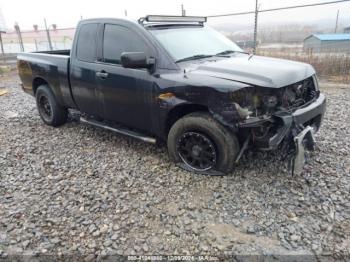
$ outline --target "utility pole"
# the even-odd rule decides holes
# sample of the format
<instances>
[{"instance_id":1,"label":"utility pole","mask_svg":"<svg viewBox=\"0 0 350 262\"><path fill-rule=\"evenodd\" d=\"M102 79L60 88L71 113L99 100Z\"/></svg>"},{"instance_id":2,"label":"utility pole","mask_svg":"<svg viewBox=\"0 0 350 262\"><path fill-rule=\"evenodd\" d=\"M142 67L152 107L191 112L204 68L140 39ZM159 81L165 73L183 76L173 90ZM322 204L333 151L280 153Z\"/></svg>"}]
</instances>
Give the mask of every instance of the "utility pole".
<instances>
[{"instance_id":1,"label":"utility pole","mask_svg":"<svg viewBox=\"0 0 350 262\"><path fill-rule=\"evenodd\" d=\"M45 20L44 18L45 27L47 35L49 46L49 48L52 52L53 49L51 40L49 30L47 26L46 18Z\"/></svg>"},{"instance_id":2,"label":"utility pole","mask_svg":"<svg viewBox=\"0 0 350 262\"><path fill-rule=\"evenodd\" d=\"M337 13L335 26L335 30L334 33L337 33L338 25L339 15L339 11L338 9Z\"/></svg>"},{"instance_id":3,"label":"utility pole","mask_svg":"<svg viewBox=\"0 0 350 262\"><path fill-rule=\"evenodd\" d=\"M181 14L182 16L186 16L186 12L184 8L184 6L185 5L181 4Z\"/></svg>"},{"instance_id":4,"label":"utility pole","mask_svg":"<svg viewBox=\"0 0 350 262\"><path fill-rule=\"evenodd\" d=\"M256 53L257 45L257 34L258 18L258 0L256 0L255 15L254 31L254 42L253 51L254 55Z\"/></svg>"},{"instance_id":5,"label":"utility pole","mask_svg":"<svg viewBox=\"0 0 350 262\"><path fill-rule=\"evenodd\" d=\"M127 15L127 10L125 8L124 13L126 18L128 14Z\"/></svg>"},{"instance_id":6,"label":"utility pole","mask_svg":"<svg viewBox=\"0 0 350 262\"><path fill-rule=\"evenodd\" d=\"M21 52L24 52L24 48L23 41L19 25L16 23L14 27L15 27L15 30L18 36L19 44L20 44L20 48Z\"/></svg>"}]
</instances>

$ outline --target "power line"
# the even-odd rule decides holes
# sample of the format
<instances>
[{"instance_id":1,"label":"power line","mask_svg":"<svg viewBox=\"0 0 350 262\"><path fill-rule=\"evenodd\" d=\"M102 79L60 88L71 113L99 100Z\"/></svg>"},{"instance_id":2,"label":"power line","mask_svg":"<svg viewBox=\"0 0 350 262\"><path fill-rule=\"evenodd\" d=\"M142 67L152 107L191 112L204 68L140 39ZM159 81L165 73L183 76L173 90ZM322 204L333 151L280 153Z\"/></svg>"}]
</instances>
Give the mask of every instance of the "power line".
<instances>
[{"instance_id":1,"label":"power line","mask_svg":"<svg viewBox=\"0 0 350 262\"><path fill-rule=\"evenodd\" d=\"M336 1L333 1L318 3L301 5L284 7L267 9L260 10L257 12L266 12L277 11L282 10L299 8L306 7L318 6L332 4L345 2L349 2L350 0L340 0ZM216 15L206 16L209 18L219 17L230 16L242 15L251 14L255 14L255 11L249 11L245 12L234 13L228 14Z\"/></svg>"}]
</instances>

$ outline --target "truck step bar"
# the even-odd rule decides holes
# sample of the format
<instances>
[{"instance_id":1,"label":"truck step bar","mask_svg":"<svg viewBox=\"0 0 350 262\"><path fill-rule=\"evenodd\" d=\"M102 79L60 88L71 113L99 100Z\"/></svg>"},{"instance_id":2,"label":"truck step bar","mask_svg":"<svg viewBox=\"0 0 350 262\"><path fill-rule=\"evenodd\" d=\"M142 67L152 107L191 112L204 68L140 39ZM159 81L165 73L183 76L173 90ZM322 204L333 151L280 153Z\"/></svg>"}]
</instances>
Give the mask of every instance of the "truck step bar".
<instances>
[{"instance_id":1,"label":"truck step bar","mask_svg":"<svg viewBox=\"0 0 350 262\"><path fill-rule=\"evenodd\" d=\"M116 133L128 136L135 138L144 142L155 144L156 143L156 139L152 137L149 137L137 132L120 127L113 127L109 126L104 123L92 119L88 119L81 117L80 118L80 122L82 123L89 124L93 126L99 127L104 129L109 130Z\"/></svg>"}]
</instances>

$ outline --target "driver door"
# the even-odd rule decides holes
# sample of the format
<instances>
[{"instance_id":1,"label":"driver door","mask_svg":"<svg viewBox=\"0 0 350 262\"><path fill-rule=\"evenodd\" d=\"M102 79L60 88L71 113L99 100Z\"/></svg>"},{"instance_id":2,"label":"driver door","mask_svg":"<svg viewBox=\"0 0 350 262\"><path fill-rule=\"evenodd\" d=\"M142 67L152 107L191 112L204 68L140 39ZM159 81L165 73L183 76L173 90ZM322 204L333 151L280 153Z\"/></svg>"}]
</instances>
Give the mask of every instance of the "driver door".
<instances>
[{"instance_id":1,"label":"driver door","mask_svg":"<svg viewBox=\"0 0 350 262\"><path fill-rule=\"evenodd\" d=\"M126 126L145 130L149 130L151 105L153 100L154 78L147 69L133 69L125 68L121 65L120 58L122 52L144 52L150 54L147 46L143 39L130 29L124 26L113 24L105 24L104 28L102 48L102 55L99 65L99 72L95 75L97 76L98 90L103 101L102 107L104 118L110 120L120 123Z\"/></svg>"}]
</instances>

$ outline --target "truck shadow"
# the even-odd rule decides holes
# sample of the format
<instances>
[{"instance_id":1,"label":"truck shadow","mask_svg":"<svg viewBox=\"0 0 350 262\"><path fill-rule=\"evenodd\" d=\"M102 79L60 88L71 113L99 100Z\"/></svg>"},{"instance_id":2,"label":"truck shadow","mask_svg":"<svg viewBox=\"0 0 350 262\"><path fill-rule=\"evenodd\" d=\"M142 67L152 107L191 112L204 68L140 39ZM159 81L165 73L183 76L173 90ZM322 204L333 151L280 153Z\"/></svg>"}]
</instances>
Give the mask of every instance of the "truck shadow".
<instances>
[{"instance_id":1,"label":"truck shadow","mask_svg":"<svg viewBox=\"0 0 350 262\"><path fill-rule=\"evenodd\" d=\"M79 114L70 114L69 122L65 125L69 128L75 128L87 130L99 144L108 140L114 145L116 149L122 145L132 150L134 155L135 153L138 158L150 157L153 159L158 159L162 162L168 162L173 167L182 168L169 160L165 141L160 141L155 144L149 144L130 137L99 128L87 125L79 122ZM274 177L287 177L291 179L296 179L297 176L292 176L288 169L287 161L281 161L282 150L267 152L248 149L243 155L239 162L232 173L228 174L228 177L241 176L247 176L252 173L269 178ZM203 176L203 174L198 174L182 169L184 172L191 175L199 176ZM219 174L213 174L213 176L217 175ZM152 169L151 165L149 168Z\"/></svg>"}]
</instances>

